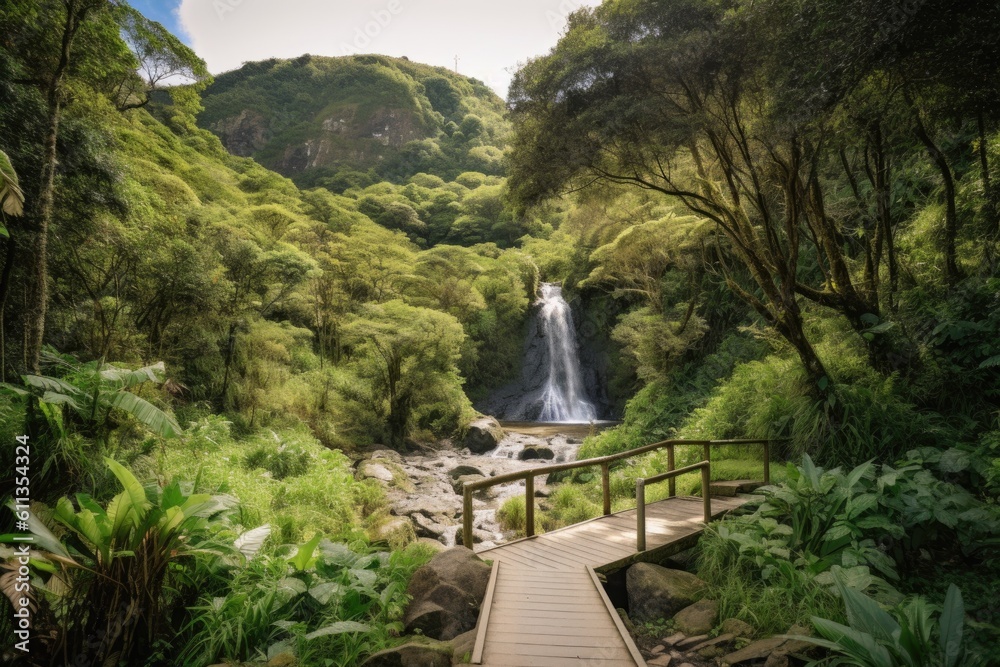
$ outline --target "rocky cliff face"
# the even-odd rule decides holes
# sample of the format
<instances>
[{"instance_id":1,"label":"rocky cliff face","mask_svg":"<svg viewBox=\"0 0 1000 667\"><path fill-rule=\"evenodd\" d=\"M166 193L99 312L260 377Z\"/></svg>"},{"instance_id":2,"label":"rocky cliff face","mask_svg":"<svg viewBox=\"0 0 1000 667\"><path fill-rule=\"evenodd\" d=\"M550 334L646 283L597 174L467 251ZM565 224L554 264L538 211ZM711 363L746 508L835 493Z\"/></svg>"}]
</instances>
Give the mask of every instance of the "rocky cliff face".
<instances>
[{"instance_id":1,"label":"rocky cliff face","mask_svg":"<svg viewBox=\"0 0 1000 667\"><path fill-rule=\"evenodd\" d=\"M307 185L322 184L321 179L344 170L364 173L373 168L380 177L403 178L419 171L435 171L434 167L451 167L455 175L466 169L463 162L473 148L498 143L496 128L504 129L503 102L481 82L453 74L447 70L382 56L352 56L341 58L306 56L292 60L273 60L247 64L240 69L220 75L203 95L204 108L198 123L218 135L231 154L254 158L266 166ZM471 137L459 129L465 127L482 128L484 122L488 132Z\"/></svg>"}]
</instances>

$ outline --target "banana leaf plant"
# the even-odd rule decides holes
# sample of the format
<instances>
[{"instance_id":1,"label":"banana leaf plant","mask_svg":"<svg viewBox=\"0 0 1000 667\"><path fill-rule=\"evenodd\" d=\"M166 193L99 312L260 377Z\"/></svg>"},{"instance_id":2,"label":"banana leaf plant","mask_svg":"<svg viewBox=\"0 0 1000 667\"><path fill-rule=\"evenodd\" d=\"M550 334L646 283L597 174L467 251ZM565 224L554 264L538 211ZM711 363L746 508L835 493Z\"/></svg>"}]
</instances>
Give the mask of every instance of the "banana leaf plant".
<instances>
[{"instance_id":1,"label":"banana leaf plant","mask_svg":"<svg viewBox=\"0 0 1000 667\"><path fill-rule=\"evenodd\" d=\"M81 364L68 363L69 371L63 376L23 375L23 387L4 384L0 388L23 397L34 397L51 430L60 438L65 438L70 430L65 413L69 413L82 428L106 441L115 423L113 418L116 411L129 415L154 434L164 438L177 438L183 431L170 414L134 392L144 384L158 385L164 383L165 365L161 362L133 370L114 366L100 361Z\"/></svg>"},{"instance_id":2,"label":"banana leaf plant","mask_svg":"<svg viewBox=\"0 0 1000 667\"><path fill-rule=\"evenodd\" d=\"M38 582L37 589L43 592L35 625L45 629L38 633L51 656L67 655L84 656L92 664L136 664L141 656L147 655L162 627L161 607L165 583L171 567L183 560L202 553L223 556L236 551L215 538L226 525L221 517L236 504L232 497L189 494L176 481L163 488L142 485L130 471L113 459L104 460L123 488L104 508L87 494L76 494L75 501L63 496L51 512L51 523L58 526L63 537L59 538L33 513L28 522L38 556L34 561Z\"/></svg>"}]
</instances>

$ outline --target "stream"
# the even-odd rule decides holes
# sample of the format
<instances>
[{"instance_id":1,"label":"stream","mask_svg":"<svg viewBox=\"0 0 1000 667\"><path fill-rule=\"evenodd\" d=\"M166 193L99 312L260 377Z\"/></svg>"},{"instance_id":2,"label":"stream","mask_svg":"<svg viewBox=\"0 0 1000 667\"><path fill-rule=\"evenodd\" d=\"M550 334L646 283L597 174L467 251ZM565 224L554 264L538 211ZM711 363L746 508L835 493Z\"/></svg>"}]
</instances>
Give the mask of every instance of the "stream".
<instances>
[{"instance_id":1,"label":"stream","mask_svg":"<svg viewBox=\"0 0 1000 667\"><path fill-rule=\"evenodd\" d=\"M489 477L576 460L577 450L584 437L613 425L617 422L571 423L503 422L505 435L496 448L484 454L475 454L466 448L458 448L446 440L437 448L404 455L387 449L377 449L358 465L362 476L377 479L385 485L393 514L411 521L418 537L436 540L449 547L456 544L461 523L462 501L462 478L468 475ZM495 486L473 495L474 521L473 536L478 548L489 548L512 537L502 531L495 512L508 498L524 495L524 481L519 481ZM551 491L543 474L535 480L535 498L548 496Z\"/></svg>"}]
</instances>

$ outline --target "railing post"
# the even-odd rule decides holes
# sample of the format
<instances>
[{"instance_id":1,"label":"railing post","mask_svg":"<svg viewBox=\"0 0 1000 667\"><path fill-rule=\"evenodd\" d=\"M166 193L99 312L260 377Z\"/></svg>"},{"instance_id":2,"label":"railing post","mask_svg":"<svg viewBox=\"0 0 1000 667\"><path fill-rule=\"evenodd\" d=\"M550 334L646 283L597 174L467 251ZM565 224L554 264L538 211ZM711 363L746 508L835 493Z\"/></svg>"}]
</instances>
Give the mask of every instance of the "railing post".
<instances>
[{"instance_id":1,"label":"railing post","mask_svg":"<svg viewBox=\"0 0 1000 667\"><path fill-rule=\"evenodd\" d=\"M644 551L646 547L645 522L645 481L639 478L636 482L636 490L637 508L636 512L637 520L637 551L640 552Z\"/></svg>"},{"instance_id":2,"label":"railing post","mask_svg":"<svg viewBox=\"0 0 1000 667\"><path fill-rule=\"evenodd\" d=\"M704 456L703 460L711 462L711 447L709 443L705 443L703 446Z\"/></svg>"},{"instance_id":3,"label":"railing post","mask_svg":"<svg viewBox=\"0 0 1000 667\"><path fill-rule=\"evenodd\" d=\"M473 537L473 514L472 491L465 485L463 485L463 543L466 548L473 549L474 544Z\"/></svg>"},{"instance_id":4,"label":"railing post","mask_svg":"<svg viewBox=\"0 0 1000 667\"><path fill-rule=\"evenodd\" d=\"M603 513L606 517L611 514L610 484L609 477L609 464L604 462L601 466L603 499Z\"/></svg>"},{"instance_id":5,"label":"railing post","mask_svg":"<svg viewBox=\"0 0 1000 667\"><path fill-rule=\"evenodd\" d=\"M672 444L667 447L668 459L668 472L672 472L675 468L675 456L674 445ZM674 497L676 494L676 485L674 477L668 480L668 493L669 497Z\"/></svg>"},{"instance_id":6,"label":"railing post","mask_svg":"<svg viewBox=\"0 0 1000 667\"><path fill-rule=\"evenodd\" d=\"M710 484L710 464L707 460L701 471L702 475L702 490L704 509L704 520L706 524L710 522L712 517L711 507Z\"/></svg>"},{"instance_id":7,"label":"railing post","mask_svg":"<svg viewBox=\"0 0 1000 667\"><path fill-rule=\"evenodd\" d=\"M769 469L770 455L770 441L764 441L763 449L764 451L764 465L763 480L765 485L769 485L770 481L770 473Z\"/></svg>"},{"instance_id":8,"label":"railing post","mask_svg":"<svg viewBox=\"0 0 1000 667\"><path fill-rule=\"evenodd\" d=\"M534 535L534 477L530 472L525 480L525 510L526 536L530 537Z\"/></svg>"}]
</instances>

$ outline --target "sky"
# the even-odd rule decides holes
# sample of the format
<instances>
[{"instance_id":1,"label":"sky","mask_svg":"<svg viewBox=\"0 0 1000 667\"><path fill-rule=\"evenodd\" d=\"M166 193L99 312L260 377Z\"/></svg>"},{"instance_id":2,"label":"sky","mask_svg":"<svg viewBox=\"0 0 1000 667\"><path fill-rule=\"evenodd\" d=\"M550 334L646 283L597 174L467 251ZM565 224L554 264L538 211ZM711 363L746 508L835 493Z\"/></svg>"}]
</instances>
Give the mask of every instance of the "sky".
<instances>
[{"instance_id":1,"label":"sky","mask_svg":"<svg viewBox=\"0 0 1000 667\"><path fill-rule=\"evenodd\" d=\"M237 68L244 62L276 57L289 58L305 54L333 56L361 53L378 53L455 69L457 55L459 73L482 80L505 98L514 69L529 58L546 53L558 41L569 13L580 7L600 5L600 0L504 0L500 2L484 0L132 0L131 4L152 19L161 22L204 58L213 74Z\"/></svg>"}]
</instances>

